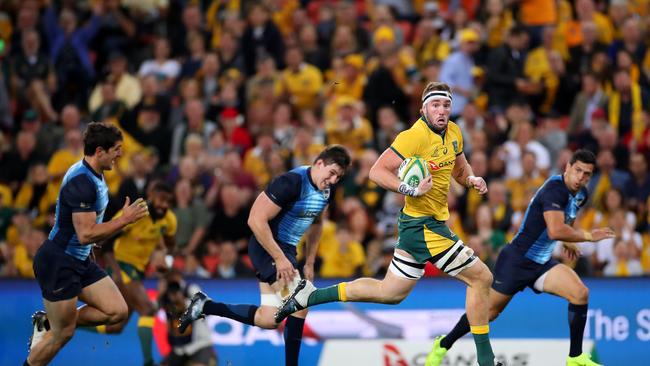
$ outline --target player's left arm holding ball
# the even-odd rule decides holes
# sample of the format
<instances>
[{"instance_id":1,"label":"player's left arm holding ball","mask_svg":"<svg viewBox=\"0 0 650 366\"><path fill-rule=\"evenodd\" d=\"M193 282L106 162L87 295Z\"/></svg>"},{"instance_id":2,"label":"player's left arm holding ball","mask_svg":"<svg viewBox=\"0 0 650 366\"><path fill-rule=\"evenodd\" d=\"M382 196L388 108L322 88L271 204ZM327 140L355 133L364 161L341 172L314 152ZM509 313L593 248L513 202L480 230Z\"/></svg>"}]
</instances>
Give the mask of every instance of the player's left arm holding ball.
<instances>
[{"instance_id":1,"label":"player's left arm holding ball","mask_svg":"<svg viewBox=\"0 0 650 366\"><path fill-rule=\"evenodd\" d=\"M452 171L452 177L460 184L468 188L473 188L477 190L481 195L486 194L488 190L487 185L485 181L482 177L476 177L463 152L461 152L456 156L454 167Z\"/></svg>"}]
</instances>

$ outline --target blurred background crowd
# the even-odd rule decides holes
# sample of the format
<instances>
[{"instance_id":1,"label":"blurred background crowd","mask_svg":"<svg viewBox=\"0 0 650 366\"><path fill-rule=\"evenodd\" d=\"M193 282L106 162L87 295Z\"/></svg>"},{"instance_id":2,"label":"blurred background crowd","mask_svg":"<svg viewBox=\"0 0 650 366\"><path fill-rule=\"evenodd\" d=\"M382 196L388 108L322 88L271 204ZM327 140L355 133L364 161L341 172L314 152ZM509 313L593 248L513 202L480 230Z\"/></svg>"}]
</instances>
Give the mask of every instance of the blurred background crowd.
<instances>
[{"instance_id":1,"label":"blurred background crowd","mask_svg":"<svg viewBox=\"0 0 650 366\"><path fill-rule=\"evenodd\" d=\"M590 183L591 201L576 223L585 230L610 225L618 235L613 240L581 244L582 257L572 262L558 250L556 255L584 276L636 276L650 273L650 193L649 156L650 0L420 0L332 1L264 0L259 2L231 0L3 0L0 7L0 277L33 277L32 258L53 224L54 208L63 173L83 155L82 130L89 121L109 121L120 127L125 137L125 153L114 170L105 174L112 197L105 217L109 220L128 198L144 197L148 183L161 178L174 186L178 230L174 266L185 275L212 278L253 277L247 256L248 216L252 202L273 176L310 162L326 144L343 144L353 153L353 166L337 187L335 204L326 212L317 265L319 277L382 276L386 271L396 239L396 216L403 204L403 196L382 190L367 178L370 167L396 135L419 117L421 92L428 81L446 81L453 89L452 119L462 127L465 153L476 175L485 177L490 187L486 197L453 183L449 197L451 227L489 266L519 228L528 201L549 175L561 173L573 150L586 147L597 154L597 170ZM148 276L155 276L160 253L155 253ZM427 266L427 276L440 275L433 267Z\"/></svg>"}]
</instances>

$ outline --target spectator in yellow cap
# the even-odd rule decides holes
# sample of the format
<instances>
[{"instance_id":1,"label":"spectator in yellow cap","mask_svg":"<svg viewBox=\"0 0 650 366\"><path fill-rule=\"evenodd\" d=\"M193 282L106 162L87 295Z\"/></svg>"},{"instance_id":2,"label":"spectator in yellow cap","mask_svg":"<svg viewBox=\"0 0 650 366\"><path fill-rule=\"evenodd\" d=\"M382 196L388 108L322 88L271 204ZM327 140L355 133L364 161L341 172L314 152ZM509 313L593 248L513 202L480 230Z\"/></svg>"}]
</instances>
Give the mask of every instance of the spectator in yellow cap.
<instances>
[{"instance_id":1,"label":"spectator in yellow cap","mask_svg":"<svg viewBox=\"0 0 650 366\"><path fill-rule=\"evenodd\" d=\"M405 37L404 33L397 23L395 19L397 15L394 9L386 5L376 5L368 9L373 26L373 28L378 29L384 27L392 30L394 38L395 43L399 46L404 45Z\"/></svg>"},{"instance_id":2,"label":"spectator in yellow cap","mask_svg":"<svg viewBox=\"0 0 650 366\"><path fill-rule=\"evenodd\" d=\"M471 28L466 28L460 31L459 38L460 43L479 42L480 40L479 34L473 29Z\"/></svg>"},{"instance_id":3,"label":"spectator in yellow cap","mask_svg":"<svg viewBox=\"0 0 650 366\"><path fill-rule=\"evenodd\" d=\"M364 61L363 56L362 56L358 54L350 54L344 58L344 63L357 69L361 69L363 66Z\"/></svg>"},{"instance_id":4,"label":"spectator in yellow cap","mask_svg":"<svg viewBox=\"0 0 650 366\"><path fill-rule=\"evenodd\" d=\"M373 35L373 51L377 57L371 57L367 63L366 72L370 74L380 67L381 60L390 58L395 54L397 57L397 64L388 68L394 73L397 84L402 88L409 89L409 84L418 71L413 51L407 47L399 47L396 40L396 36L394 30L387 26L380 26L375 31Z\"/></svg>"},{"instance_id":5,"label":"spectator in yellow cap","mask_svg":"<svg viewBox=\"0 0 650 366\"><path fill-rule=\"evenodd\" d=\"M379 50L387 46L394 47L396 38L393 29L387 26L381 26L376 29L373 35L373 43L375 47Z\"/></svg>"},{"instance_id":6,"label":"spectator in yellow cap","mask_svg":"<svg viewBox=\"0 0 650 366\"><path fill-rule=\"evenodd\" d=\"M335 75L335 83L331 89L334 96L348 96L358 100L362 98L364 89L367 81L366 77L363 71L365 61L362 55L356 54L349 54L343 60L343 67L341 68L341 72Z\"/></svg>"}]
</instances>

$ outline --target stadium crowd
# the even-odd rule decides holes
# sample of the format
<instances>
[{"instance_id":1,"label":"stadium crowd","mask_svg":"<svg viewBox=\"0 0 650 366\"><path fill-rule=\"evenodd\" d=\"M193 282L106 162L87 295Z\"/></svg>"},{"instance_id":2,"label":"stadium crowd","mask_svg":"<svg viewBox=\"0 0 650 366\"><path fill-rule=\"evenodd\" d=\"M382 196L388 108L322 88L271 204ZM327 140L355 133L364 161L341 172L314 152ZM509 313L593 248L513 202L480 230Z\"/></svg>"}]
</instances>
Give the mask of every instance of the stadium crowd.
<instances>
[{"instance_id":1,"label":"stadium crowd","mask_svg":"<svg viewBox=\"0 0 650 366\"><path fill-rule=\"evenodd\" d=\"M452 214L448 224L489 266L517 231L529 199L548 176L562 172L573 150L584 147L597 153L597 170L590 184L590 203L576 222L585 230L610 225L617 233L616 239L581 244L582 256L573 262L558 249L556 254L583 276L634 276L650 274L650 82L650 1L646 0L461 0L421 0L329 1L267 0L259 2L231 0L5 0L0 6L0 277L34 277L31 260L53 224L55 202L65 170L83 157L82 131L88 121L110 121L123 130L125 151L116 169L106 175L111 197L105 218L110 219L128 198L144 197L149 181L164 180L175 187L174 212L178 219L174 266L186 276L233 278L254 276L245 251L251 233L246 221L254 198L276 174L310 163L326 144L342 144L352 152L354 164L335 191L336 201L327 212L318 256L317 277L383 276L389 265L396 239L396 216L403 204L403 196L382 189L368 179L369 169L398 133L418 118L422 90L428 81L446 81L454 91L452 119L463 128L464 151L477 176L485 176L490 192L484 197L453 182L449 202ZM165 256L156 252L147 275L154 276ZM440 274L428 263L427 276Z\"/></svg>"}]
</instances>

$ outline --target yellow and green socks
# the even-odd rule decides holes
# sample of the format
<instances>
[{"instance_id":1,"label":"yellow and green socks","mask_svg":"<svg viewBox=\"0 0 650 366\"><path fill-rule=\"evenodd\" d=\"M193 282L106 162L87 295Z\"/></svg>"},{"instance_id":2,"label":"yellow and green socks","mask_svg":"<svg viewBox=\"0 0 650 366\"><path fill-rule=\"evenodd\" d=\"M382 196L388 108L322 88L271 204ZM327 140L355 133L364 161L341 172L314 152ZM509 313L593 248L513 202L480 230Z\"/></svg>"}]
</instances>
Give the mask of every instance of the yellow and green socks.
<instances>
[{"instance_id":1,"label":"yellow and green socks","mask_svg":"<svg viewBox=\"0 0 650 366\"><path fill-rule=\"evenodd\" d=\"M311 293L308 299L308 306L311 307L311 306L325 303L342 301L343 302L347 301L346 287L346 283L340 283L326 288L318 289Z\"/></svg>"},{"instance_id":2,"label":"yellow and green socks","mask_svg":"<svg viewBox=\"0 0 650 366\"><path fill-rule=\"evenodd\" d=\"M494 366L494 354L490 344L489 335L489 325L482 325L480 326L470 326L470 330L473 336L475 343L477 351L477 360L480 366Z\"/></svg>"},{"instance_id":3,"label":"yellow and green socks","mask_svg":"<svg viewBox=\"0 0 650 366\"><path fill-rule=\"evenodd\" d=\"M144 365L153 365L152 344L153 334L152 330L154 323L154 316L140 316L138 323L138 336L140 341L141 349L143 355Z\"/></svg>"}]
</instances>

